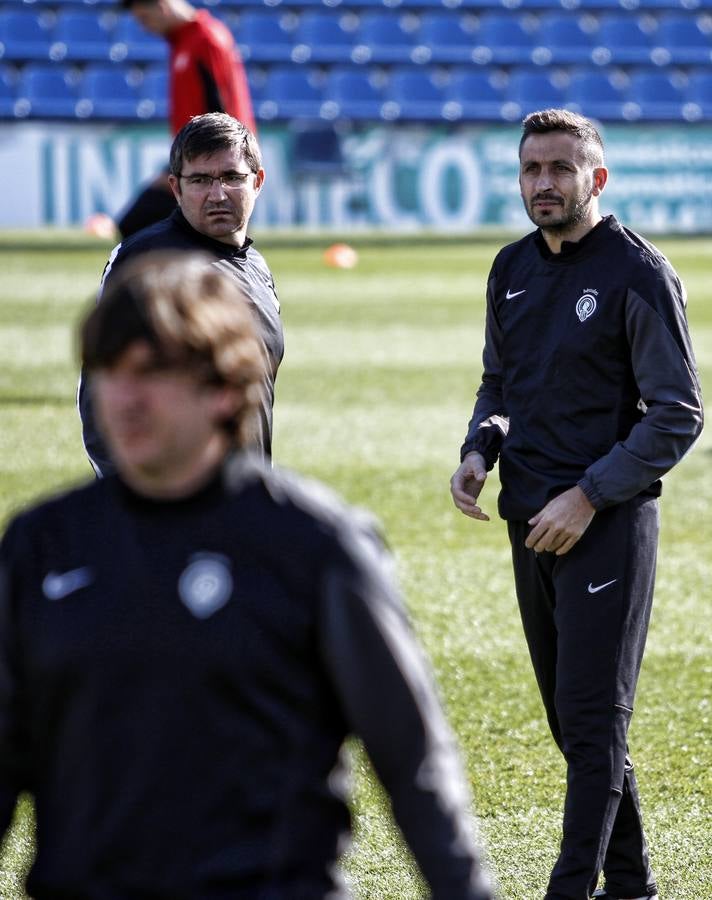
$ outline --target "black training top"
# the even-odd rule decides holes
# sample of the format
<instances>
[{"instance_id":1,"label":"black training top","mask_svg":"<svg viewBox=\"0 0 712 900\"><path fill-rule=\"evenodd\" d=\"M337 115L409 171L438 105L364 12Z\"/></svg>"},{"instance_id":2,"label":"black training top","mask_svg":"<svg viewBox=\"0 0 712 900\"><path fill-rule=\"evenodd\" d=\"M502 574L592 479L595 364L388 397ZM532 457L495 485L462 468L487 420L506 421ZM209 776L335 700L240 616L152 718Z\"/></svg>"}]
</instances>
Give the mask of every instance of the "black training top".
<instances>
[{"instance_id":1,"label":"black training top","mask_svg":"<svg viewBox=\"0 0 712 900\"><path fill-rule=\"evenodd\" d=\"M258 419L254 424L254 437L250 447L264 457L271 457L272 417L275 379L284 351L284 341L279 304L272 275L264 259L248 239L241 249L214 239L197 231L188 223L180 209L176 209L169 217L136 233L114 248L104 270L99 297L115 272L126 260L148 252L168 249L202 251L216 258L215 265L223 272L235 278L240 289L253 308L266 353L267 371L260 403ZM83 372L79 382L78 403L82 423L84 444L92 465L99 474L106 475L114 470L105 444L98 431L94 417L87 373Z\"/></svg>"},{"instance_id":2,"label":"black training top","mask_svg":"<svg viewBox=\"0 0 712 900\"><path fill-rule=\"evenodd\" d=\"M608 215L577 244L564 243L561 254L553 255L538 231L499 251L488 280L484 373L461 456L473 450L480 451L491 469L499 454L502 489L498 508L503 518L526 521L555 496L578 484L597 510L643 493L660 494L660 479L687 451L703 427L700 388L686 320L684 289L667 259L652 245Z\"/></svg>"},{"instance_id":3,"label":"black training top","mask_svg":"<svg viewBox=\"0 0 712 900\"><path fill-rule=\"evenodd\" d=\"M452 740L390 574L390 562L367 516L345 508L324 489L238 455L206 488L188 499L162 503L137 496L113 475L50 501L14 519L0 548L0 835L7 828L18 792L27 790L36 796L38 852L27 886L35 900L123 900L140 897L155 900L333 900L346 896L334 868L349 831L342 749L347 733L360 735L392 802L396 818L438 900L492 900L470 835L469 800Z\"/></svg>"}]
</instances>

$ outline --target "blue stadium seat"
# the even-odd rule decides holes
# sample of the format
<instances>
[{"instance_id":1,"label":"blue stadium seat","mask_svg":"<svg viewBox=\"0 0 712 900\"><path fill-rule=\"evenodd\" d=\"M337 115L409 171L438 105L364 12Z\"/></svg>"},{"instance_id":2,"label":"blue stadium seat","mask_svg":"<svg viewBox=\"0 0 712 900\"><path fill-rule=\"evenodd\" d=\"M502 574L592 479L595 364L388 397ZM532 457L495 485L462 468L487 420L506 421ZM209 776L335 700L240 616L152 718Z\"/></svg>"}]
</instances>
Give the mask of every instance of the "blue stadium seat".
<instances>
[{"instance_id":1,"label":"blue stadium seat","mask_svg":"<svg viewBox=\"0 0 712 900\"><path fill-rule=\"evenodd\" d=\"M111 61L120 62L124 61L146 63L167 61L169 52L166 41L142 28L130 13L125 13L119 17L113 32L113 39L110 55Z\"/></svg>"},{"instance_id":2,"label":"blue stadium seat","mask_svg":"<svg viewBox=\"0 0 712 900\"><path fill-rule=\"evenodd\" d=\"M244 8L248 5L255 7L264 6L262 7L285 9L295 9L299 11L306 8L316 8L323 9L325 6L329 8L346 5L346 0L338 0L338 2L324 2L324 0L252 0L251 4L249 0L230 0L234 4L240 5Z\"/></svg>"},{"instance_id":3,"label":"blue stadium seat","mask_svg":"<svg viewBox=\"0 0 712 900\"><path fill-rule=\"evenodd\" d=\"M641 3L647 9L652 9L664 11L678 10L682 10L686 12L691 11L707 9L712 9L712 0L645 0L645 4Z\"/></svg>"},{"instance_id":4,"label":"blue stadium seat","mask_svg":"<svg viewBox=\"0 0 712 900\"><path fill-rule=\"evenodd\" d=\"M389 10L396 9L410 0L318 0L321 4L331 7L343 9L349 7L353 8L357 7L359 12L370 10ZM293 1L298 3L298 0Z\"/></svg>"},{"instance_id":5,"label":"blue stadium seat","mask_svg":"<svg viewBox=\"0 0 712 900\"><path fill-rule=\"evenodd\" d=\"M143 79L139 87L139 104L137 108L140 118L162 120L167 119L169 114L168 105L168 91L169 75L166 66L156 65L145 69Z\"/></svg>"},{"instance_id":6,"label":"blue stadium seat","mask_svg":"<svg viewBox=\"0 0 712 900\"><path fill-rule=\"evenodd\" d=\"M443 107L446 101L444 86L437 84L436 73L425 68L409 66L393 69L386 90L386 99L382 111L382 117L389 120L443 120Z\"/></svg>"},{"instance_id":7,"label":"blue stadium seat","mask_svg":"<svg viewBox=\"0 0 712 900\"><path fill-rule=\"evenodd\" d=\"M390 11L364 13L361 18L358 34L358 45L354 51L354 57L360 62L369 62L387 64L393 64L413 62L426 62L428 59L419 59L415 36L416 20L409 16Z\"/></svg>"},{"instance_id":8,"label":"blue stadium seat","mask_svg":"<svg viewBox=\"0 0 712 900\"><path fill-rule=\"evenodd\" d=\"M260 65L250 65L246 67L246 71L249 89L252 102L254 108L265 99L264 92L267 74L267 68Z\"/></svg>"},{"instance_id":9,"label":"blue stadium seat","mask_svg":"<svg viewBox=\"0 0 712 900\"><path fill-rule=\"evenodd\" d=\"M289 16L284 17L275 12L254 11L250 10L241 14L238 25L232 30L244 61L254 62L289 62L292 58L294 23Z\"/></svg>"},{"instance_id":10,"label":"blue stadium seat","mask_svg":"<svg viewBox=\"0 0 712 900\"><path fill-rule=\"evenodd\" d=\"M316 11L307 11L302 14L294 38L295 43L292 53L292 60L296 62L329 63L343 63L351 60L355 42L355 29L357 21L353 14L342 16L335 13Z\"/></svg>"},{"instance_id":11,"label":"blue stadium seat","mask_svg":"<svg viewBox=\"0 0 712 900\"><path fill-rule=\"evenodd\" d=\"M634 10L638 9L641 0L625 0L628 6L624 6L623 0L571 0L566 4L566 8L578 11L582 10L586 11L591 10L596 12L605 11L616 11L620 13L623 9ZM665 0L665 2L675 2L675 0Z\"/></svg>"},{"instance_id":12,"label":"blue stadium seat","mask_svg":"<svg viewBox=\"0 0 712 900\"><path fill-rule=\"evenodd\" d=\"M637 106L639 112L638 118L648 121L683 121L683 109L685 102L685 85L678 84L674 74L646 68L636 71L631 74L628 92L628 97L630 112L629 118L634 118L633 111Z\"/></svg>"},{"instance_id":13,"label":"blue stadium seat","mask_svg":"<svg viewBox=\"0 0 712 900\"><path fill-rule=\"evenodd\" d=\"M442 9L446 4L438 0L378 0L374 4L373 0L339 0L339 2L353 6L368 6L375 7L399 13L419 13L427 9Z\"/></svg>"},{"instance_id":14,"label":"blue stadium seat","mask_svg":"<svg viewBox=\"0 0 712 900\"><path fill-rule=\"evenodd\" d=\"M528 5L529 0L524 0L524 4L519 0L488 0L442 0L442 5L447 8L480 13L484 12L490 13L496 10L500 10L504 12L511 10L512 15L517 14L523 5ZM440 4L435 0L435 6Z\"/></svg>"},{"instance_id":15,"label":"blue stadium seat","mask_svg":"<svg viewBox=\"0 0 712 900\"><path fill-rule=\"evenodd\" d=\"M444 7L449 9L453 6L459 5L456 0L441 3L440 0L380 0L375 4L370 0L364 5L373 5L401 13L419 13L429 9L441 9ZM361 0L353 0L357 3L361 3Z\"/></svg>"},{"instance_id":16,"label":"blue stadium seat","mask_svg":"<svg viewBox=\"0 0 712 900\"><path fill-rule=\"evenodd\" d=\"M610 13L601 17L598 31L594 38L595 47L592 53L592 61L599 65L624 65L650 62L652 47L651 31L646 27L649 21L630 14L616 14Z\"/></svg>"},{"instance_id":17,"label":"blue stadium seat","mask_svg":"<svg viewBox=\"0 0 712 900\"><path fill-rule=\"evenodd\" d=\"M14 67L4 66L0 68L0 117L5 118L13 118L16 114L15 106L17 97L17 92L16 88L18 77L17 71Z\"/></svg>"},{"instance_id":18,"label":"blue stadium seat","mask_svg":"<svg viewBox=\"0 0 712 900\"><path fill-rule=\"evenodd\" d=\"M470 62L475 41L476 20L472 17L450 12L427 12L422 17L416 40L427 49L429 60L434 63L453 64Z\"/></svg>"},{"instance_id":19,"label":"blue stadium seat","mask_svg":"<svg viewBox=\"0 0 712 900\"><path fill-rule=\"evenodd\" d=\"M265 120L303 118L316 120L321 118L321 110L324 99L323 92L323 85L320 80L320 74L306 67L281 65L272 67L267 73L264 89L265 100L258 105L256 111L258 118Z\"/></svg>"},{"instance_id":20,"label":"blue stadium seat","mask_svg":"<svg viewBox=\"0 0 712 900\"><path fill-rule=\"evenodd\" d=\"M134 119L138 117L138 109L140 98L137 86L130 83L130 75L122 66L108 64L89 67L85 72L80 89L80 97L77 107L78 114L85 118L117 120Z\"/></svg>"},{"instance_id":21,"label":"blue stadium seat","mask_svg":"<svg viewBox=\"0 0 712 900\"><path fill-rule=\"evenodd\" d=\"M59 16L53 35L53 41L50 51L51 58L56 61L106 61L110 60L111 38L110 32L103 22L101 16L89 11L65 11Z\"/></svg>"},{"instance_id":22,"label":"blue stadium seat","mask_svg":"<svg viewBox=\"0 0 712 900\"><path fill-rule=\"evenodd\" d=\"M597 24L594 17L573 15L569 13L547 13L541 17L537 38L538 46L533 50L532 60L539 65L580 64L590 62L593 48L593 34Z\"/></svg>"},{"instance_id":23,"label":"blue stadium seat","mask_svg":"<svg viewBox=\"0 0 712 900\"><path fill-rule=\"evenodd\" d=\"M336 117L357 120L378 120L381 116L381 111L384 100L383 85L378 83L375 73L364 67L343 67L335 66L330 71L324 94L325 102L335 104L337 111Z\"/></svg>"},{"instance_id":24,"label":"blue stadium seat","mask_svg":"<svg viewBox=\"0 0 712 900\"><path fill-rule=\"evenodd\" d=\"M31 2L44 3L60 9L65 8L92 10L99 14L102 12L113 12L118 8L119 4L114 0L33 0ZM28 0L23 1L28 3Z\"/></svg>"},{"instance_id":25,"label":"blue stadium seat","mask_svg":"<svg viewBox=\"0 0 712 900\"><path fill-rule=\"evenodd\" d=\"M506 101L503 110L504 118L516 120L533 111L554 107L563 107L565 100L565 90L564 86L557 84L555 77L543 71L521 68L513 70L506 88Z\"/></svg>"},{"instance_id":26,"label":"blue stadium seat","mask_svg":"<svg viewBox=\"0 0 712 900\"><path fill-rule=\"evenodd\" d=\"M61 65L37 63L25 67L20 77L17 90L18 104L22 104L25 115L37 118L74 118L77 114L78 91L77 87L78 77L76 70Z\"/></svg>"},{"instance_id":27,"label":"blue stadium seat","mask_svg":"<svg viewBox=\"0 0 712 900\"><path fill-rule=\"evenodd\" d=\"M473 62L484 65L489 64L513 65L531 62L535 43L535 29L529 27L528 19L517 16L513 13L488 13L481 16L479 28L473 39L474 47L472 55Z\"/></svg>"},{"instance_id":28,"label":"blue stadium seat","mask_svg":"<svg viewBox=\"0 0 712 900\"><path fill-rule=\"evenodd\" d=\"M31 11L0 11L0 59L21 61L30 60L49 60L50 42L50 32L42 17Z\"/></svg>"},{"instance_id":29,"label":"blue stadium seat","mask_svg":"<svg viewBox=\"0 0 712 900\"><path fill-rule=\"evenodd\" d=\"M494 73L483 69L476 69L469 66L453 68L451 78L445 89L445 101L444 112L445 118L453 121L458 119L478 121L499 120L501 116L504 94L503 87Z\"/></svg>"},{"instance_id":30,"label":"blue stadium seat","mask_svg":"<svg viewBox=\"0 0 712 900\"><path fill-rule=\"evenodd\" d=\"M628 82L627 76L618 76L615 72L599 69L582 69L572 73L566 96L566 107L587 116L605 121L625 121L626 90Z\"/></svg>"},{"instance_id":31,"label":"blue stadium seat","mask_svg":"<svg viewBox=\"0 0 712 900\"><path fill-rule=\"evenodd\" d=\"M635 15L639 13L641 8L654 7L661 4L667 9L671 4L676 5L682 0L567 0L561 4L568 9L574 9L578 11L591 11L597 13L602 12L606 13L615 12L619 14Z\"/></svg>"},{"instance_id":32,"label":"blue stadium seat","mask_svg":"<svg viewBox=\"0 0 712 900\"><path fill-rule=\"evenodd\" d=\"M281 5L281 0L274 0L274 2L266 3L261 0L202 0L198 0L194 5L203 6L207 8L219 17L224 12L232 12L237 10L241 11L253 8L257 8L266 6L275 7Z\"/></svg>"},{"instance_id":33,"label":"blue stadium seat","mask_svg":"<svg viewBox=\"0 0 712 900\"><path fill-rule=\"evenodd\" d=\"M688 84L685 91L685 104L683 108L683 114L687 120L693 121L698 120L712 121L712 69L706 68L692 71L689 76Z\"/></svg>"},{"instance_id":34,"label":"blue stadium seat","mask_svg":"<svg viewBox=\"0 0 712 900\"><path fill-rule=\"evenodd\" d=\"M295 175L299 181L343 174L345 167L340 138L333 125L325 123L308 123L296 122L293 127L292 163Z\"/></svg>"},{"instance_id":35,"label":"blue stadium seat","mask_svg":"<svg viewBox=\"0 0 712 900\"><path fill-rule=\"evenodd\" d=\"M667 14L660 17L659 25L654 37L654 46L651 56L654 62L659 65L690 65L703 64L712 62L712 19L709 15L703 16L696 16L680 14Z\"/></svg>"}]
</instances>

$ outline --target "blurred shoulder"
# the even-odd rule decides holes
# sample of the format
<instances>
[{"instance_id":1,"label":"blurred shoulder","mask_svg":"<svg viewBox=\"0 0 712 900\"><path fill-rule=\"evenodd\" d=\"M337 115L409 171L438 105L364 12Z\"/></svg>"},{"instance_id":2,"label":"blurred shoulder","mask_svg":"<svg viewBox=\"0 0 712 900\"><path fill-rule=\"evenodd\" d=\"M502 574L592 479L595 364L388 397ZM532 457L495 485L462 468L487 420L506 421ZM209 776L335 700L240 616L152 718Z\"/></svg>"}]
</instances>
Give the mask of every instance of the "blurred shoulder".
<instances>
[{"instance_id":1,"label":"blurred shoulder","mask_svg":"<svg viewBox=\"0 0 712 900\"><path fill-rule=\"evenodd\" d=\"M95 521L106 495L108 479L94 479L90 482L48 496L15 513L8 523L5 534L6 541L12 542L20 535L30 536L51 532L57 533L75 530L80 520Z\"/></svg>"},{"instance_id":2,"label":"blurred shoulder","mask_svg":"<svg viewBox=\"0 0 712 900\"><path fill-rule=\"evenodd\" d=\"M380 523L372 513L362 508L351 506L333 490L317 480L300 475L282 467L272 467L261 459L250 454L237 454L229 463L227 469L227 485L231 492L246 494L253 491L255 502L272 522L273 533L291 547L306 543L338 544L354 550L365 542L375 548L385 548L385 541Z\"/></svg>"},{"instance_id":3,"label":"blurred shoulder","mask_svg":"<svg viewBox=\"0 0 712 900\"><path fill-rule=\"evenodd\" d=\"M503 271L516 262L521 262L523 258L534 255L539 259L539 254L536 246L535 237L538 232L530 232L519 239L502 247L495 257L492 268L493 273L498 273Z\"/></svg>"}]
</instances>

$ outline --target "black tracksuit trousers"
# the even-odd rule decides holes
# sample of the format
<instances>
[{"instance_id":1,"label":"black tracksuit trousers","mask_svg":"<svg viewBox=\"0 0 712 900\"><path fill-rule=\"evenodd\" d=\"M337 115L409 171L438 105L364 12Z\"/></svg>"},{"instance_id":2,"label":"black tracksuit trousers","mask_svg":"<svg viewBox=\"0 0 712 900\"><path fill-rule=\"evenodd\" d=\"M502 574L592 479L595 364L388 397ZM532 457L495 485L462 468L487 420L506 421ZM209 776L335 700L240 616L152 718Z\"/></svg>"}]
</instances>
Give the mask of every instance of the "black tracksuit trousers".
<instances>
[{"instance_id":1,"label":"black tracksuit trousers","mask_svg":"<svg viewBox=\"0 0 712 900\"><path fill-rule=\"evenodd\" d=\"M613 897L636 898L657 892L641 821L636 781L627 751L627 735L651 611L659 527L658 502L653 497L639 497L597 513L580 541L565 556L526 550L524 541L531 528L526 522L508 522L517 594L527 643L552 733L567 762L567 786L560 854L553 871L544 900L588 900L596 887L600 870L604 871L606 888Z\"/></svg>"}]
</instances>

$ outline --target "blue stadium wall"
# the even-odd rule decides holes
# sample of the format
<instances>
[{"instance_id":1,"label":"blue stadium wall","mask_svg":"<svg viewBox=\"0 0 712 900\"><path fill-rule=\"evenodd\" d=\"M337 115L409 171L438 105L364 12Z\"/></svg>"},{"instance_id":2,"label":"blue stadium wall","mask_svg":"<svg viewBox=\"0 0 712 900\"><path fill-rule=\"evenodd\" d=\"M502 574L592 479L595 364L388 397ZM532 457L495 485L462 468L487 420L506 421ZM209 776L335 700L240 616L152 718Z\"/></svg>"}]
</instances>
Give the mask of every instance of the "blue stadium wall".
<instances>
[{"instance_id":1,"label":"blue stadium wall","mask_svg":"<svg viewBox=\"0 0 712 900\"><path fill-rule=\"evenodd\" d=\"M331 135L327 130L305 154L305 135L285 124L264 124L259 131L268 178L253 221L255 228L298 228L348 231L383 229L403 231L425 229L437 232L470 232L484 226L521 230L528 227L517 190L517 160L518 126L499 124L461 127L382 124ZM0 124L0 228L67 227L81 225L93 212L116 214L147 178L160 169L167 159L169 141L164 126L142 124L130 126L27 122ZM603 128L611 177L602 206L639 231L679 233L712 232L712 125L700 124L671 125L610 125Z\"/></svg>"}]
</instances>

